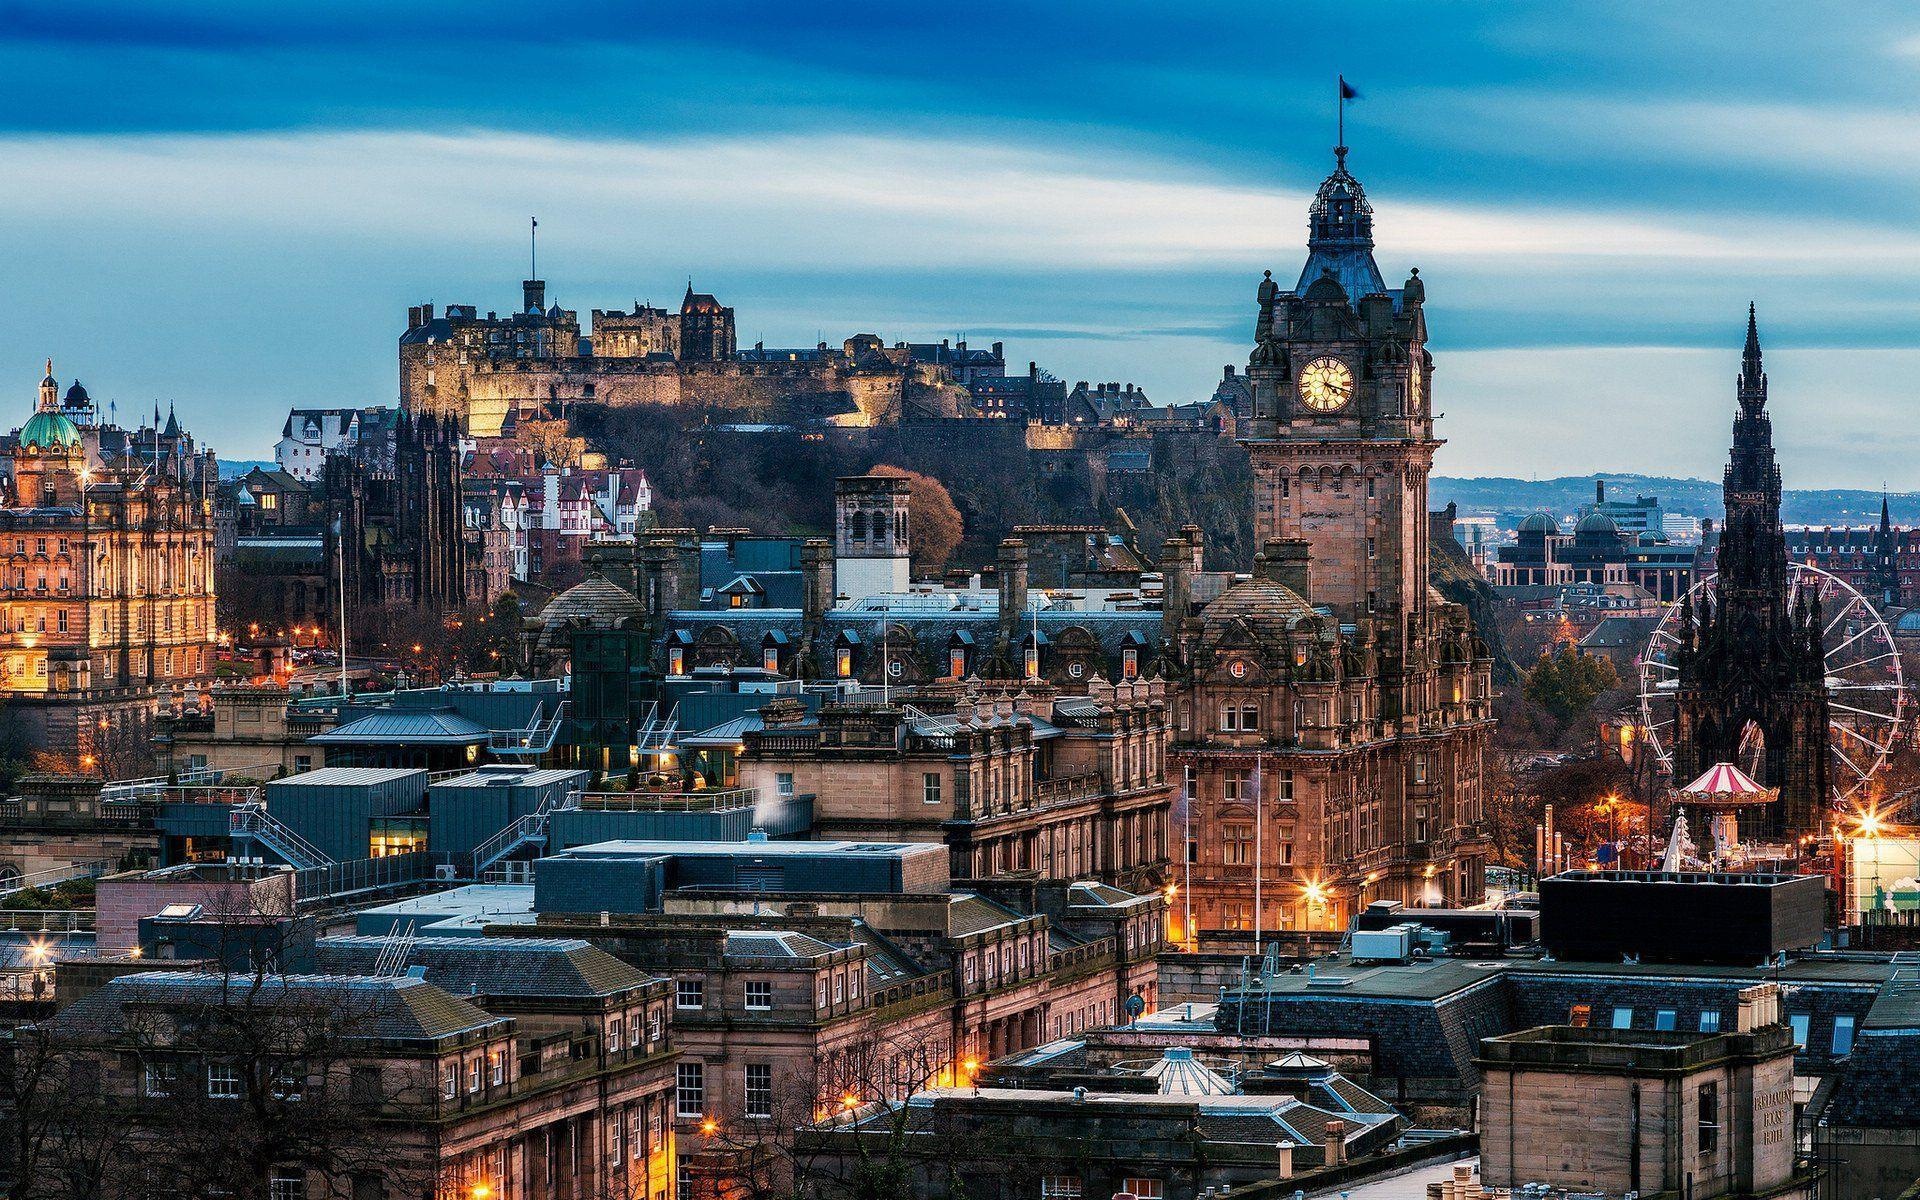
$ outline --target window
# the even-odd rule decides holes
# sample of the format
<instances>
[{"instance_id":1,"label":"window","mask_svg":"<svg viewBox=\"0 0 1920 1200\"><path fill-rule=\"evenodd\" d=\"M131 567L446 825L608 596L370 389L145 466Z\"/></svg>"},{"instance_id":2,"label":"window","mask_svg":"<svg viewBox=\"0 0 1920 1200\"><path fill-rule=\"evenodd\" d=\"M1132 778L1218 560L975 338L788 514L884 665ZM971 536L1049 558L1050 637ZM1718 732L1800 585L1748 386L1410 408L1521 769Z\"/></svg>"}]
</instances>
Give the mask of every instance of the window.
<instances>
[{"instance_id":1,"label":"window","mask_svg":"<svg viewBox=\"0 0 1920 1200\"><path fill-rule=\"evenodd\" d=\"M923 776L923 803L930 805L939 805L942 801L942 780L940 774L933 772L925 772Z\"/></svg>"},{"instance_id":2,"label":"window","mask_svg":"<svg viewBox=\"0 0 1920 1200\"><path fill-rule=\"evenodd\" d=\"M503 1085L506 1081L505 1072L506 1057L504 1051L497 1049L489 1052L489 1072L491 1084L495 1086Z\"/></svg>"},{"instance_id":3,"label":"window","mask_svg":"<svg viewBox=\"0 0 1920 1200\"><path fill-rule=\"evenodd\" d=\"M150 1097L165 1097L173 1095L178 1076L177 1064L166 1062L160 1063L148 1063L145 1068L145 1094Z\"/></svg>"},{"instance_id":4,"label":"window","mask_svg":"<svg viewBox=\"0 0 1920 1200\"><path fill-rule=\"evenodd\" d=\"M657 1009L649 1010L647 1022L647 1039L650 1043L660 1041L663 1034L663 1013ZM636 1026L635 1034L637 1037L638 1031Z\"/></svg>"},{"instance_id":5,"label":"window","mask_svg":"<svg viewBox=\"0 0 1920 1200\"><path fill-rule=\"evenodd\" d=\"M1705 1033L1717 1033L1721 1026L1721 1014L1719 1010L1704 1010L1699 1014L1698 1025L1699 1031Z\"/></svg>"},{"instance_id":6,"label":"window","mask_svg":"<svg viewBox=\"0 0 1920 1200\"><path fill-rule=\"evenodd\" d=\"M1834 1057L1840 1057L1850 1054L1854 1043L1855 1017L1851 1014L1840 1014L1835 1016L1831 1047L1831 1052Z\"/></svg>"},{"instance_id":7,"label":"window","mask_svg":"<svg viewBox=\"0 0 1920 1200\"><path fill-rule=\"evenodd\" d=\"M851 649L846 647L839 647L836 654L836 674L843 679L849 677L853 674L852 655ZM679 674L677 668L674 673Z\"/></svg>"},{"instance_id":8,"label":"window","mask_svg":"<svg viewBox=\"0 0 1920 1200\"><path fill-rule=\"evenodd\" d=\"M1428 779L1429 763L1427 754L1421 753L1414 756L1412 766L1413 782L1417 784L1425 784Z\"/></svg>"},{"instance_id":9,"label":"window","mask_svg":"<svg viewBox=\"0 0 1920 1200\"><path fill-rule=\"evenodd\" d=\"M624 1029L622 1019L615 1017L608 1021L606 1043L609 1051L617 1051L621 1046Z\"/></svg>"},{"instance_id":10,"label":"window","mask_svg":"<svg viewBox=\"0 0 1920 1200\"><path fill-rule=\"evenodd\" d=\"M1219 724L1219 729L1223 732L1238 732L1240 727L1239 722L1240 707L1232 704L1222 705Z\"/></svg>"},{"instance_id":11,"label":"window","mask_svg":"<svg viewBox=\"0 0 1920 1200\"><path fill-rule=\"evenodd\" d=\"M468 1084L467 1089L469 1094L477 1094L483 1089L482 1060L476 1057L468 1062Z\"/></svg>"},{"instance_id":12,"label":"window","mask_svg":"<svg viewBox=\"0 0 1920 1200\"><path fill-rule=\"evenodd\" d=\"M449 1063L444 1065L442 1069L441 1092L443 1099L450 1100L457 1098L458 1092L458 1064Z\"/></svg>"},{"instance_id":13,"label":"window","mask_svg":"<svg viewBox=\"0 0 1920 1200\"><path fill-rule=\"evenodd\" d=\"M620 1156L623 1125L616 1113L607 1120L607 1137L608 1151L611 1157L617 1160Z\"/></svg>"},{"instance_id":14,"label":"window","mask_svg":"<svg viewBox=\"0 0 1920 1200\"><path fill-rule=\"evenodd\" d=\"M747 1010L762 1011L772 1010L773 1005L773 989L771 981L763 980L750 980L745 983L745 1006Z\"/></svg>"},{"instance_id":15,"label":"window","mask_svg":"<svg viewBox=\"0 0 1920 1200\"><path fill-rule=\"evenodd\" d=\"M1248 779L1248 772L1240 769L1229 769L1223 774L1222 796L1226 802L1238 802L1244 799L1249 801L1253 798Z\"/></svg>"},{"instance_id":16,"label":"window","mask_svg":"<svg viewBox=\"0 0 1920 1200\"><path fill-rule=\"evenodd\" d=\"M271 1173L269 1184L269 1200L304 1200L306 1189L304 1172L296 1168L274 1168Z\"/></svg>"},{"instance_id":17,"label":"window","mask_svg":"<svg viewBox=\"0 0 1920 1200\"><path fill-rule=\"evenodd\" d=\"M1700 1154L1711 1154L1717 1149L1719 1126L1718 1082L1706 1082L1698 1085L1697 1094L1698 1124L1697 1129L1697 1149Z\"/></svg>"},{"instance_id":18,"label":"window","mask_svg":"<svg viewBox=\"0 0 1920 1200\"><path fill-rule=\"evenodd\" d=\"M1789 1016L1789 1022L1791 1026L1796 1048L1803 1049L1807 1046L1810 1029L1810 1015L1806 1013L1796 1013Z\"/></svg>"},{"instance_id":19,"label":"window","mask_svg":"<svg viewBox=\"0 0 1920 1200\"><path fill-rule=\"evenodd\" d=\"M212 1064L207 1067L207 1096L213 1099L239 1099L242 1094L240 1073L236 1065L230 1064Z\"/></svg>"},{"instance_id":20,"label":"window","mask_svg":"<svg viewBox=\"0 0 1920 1200\"><path fill-rule=\"evenodd\" d=\"M1672 1031L1676 1029L1677 1013L1673 1010L1660 1009L1656 1011L1654 1027L1656 1031Z\"/></svg>"},{"instance_id":21,"label":"window","mask_svg":"<svg viewBox=\"0 0 1920 1200\"><path fill-rule=\"evenodd\" d=\"M963 678L966 674L966 653L964 649L959 647L952 647L949 652L949 675L955 678Z\"/></svg>"},{"instance_id":22,"label":"window","mask_svg":"<svg viewBox=\"0 0 1920 1200\"><path fill-rule=\"evenodd\" d=\"M1293 771L1289 768L1276 771L1273 776L1274 792L1274 799L1280 801L1292 801L1294 797L1294 786Z\"/></svg>"},{"instance_id":23,"label":"window","mask_svg":"<svg viewBox=\"0 0 1920 1200\"><path fill-rule=\"evenodd\" d=\"M1041 1200L1080 1200L1083 1194L1081 1178L1073 1175L1051 1175L1042 1177L1040 1192Z\"/></svg>"},{"instance_id":24,"label":"window","mask_svg":"<svg viewBox=\"0 0 1920 1200\"><path fill-rule=\"evenodd\" d=\"M682 1009L699 1009L704 1007L704 981L696 980L678 980L676 990L676 1007Z\"/></svg>"},{"instance_id":25,"label":"window","mask_svg":"<svg viewBox=\"0 0 1920 1200\"><path fill-rule=\"evenodd\" d=\"M704 1064L697 1062L681 1062L676 1069L676 1114L683 1118L703 1116L705 1104L704 1083Z\"/></svg>"},{"instance_id":26,"label":"window","mask_svg":"<svg viewBox=\"0 0 1920 1200\"><path fill-rule=\"evenodd\" d=\"M833 977L833 1001L837 1004L842 1001L844 993L844 975L836 973Z\"/></svg>"},{"instance_id":27,"label":"window","mask_svg":"<svg viewBox=\"0 0 1920 1200\"><path fill-rule=\"evenodd\" d=\"M744 1071L745 1084L744 1115L749 1119L771 1119L773 1103L772 1068L769 1063L746 1064Z\"/></svg>"},{"instance_id":28,"label":"window","mask_svg":"<svg viewBox=\"0 0 1920 1200\"><path fill-rule=\"evenodd\" d=\"M1247 732L1256 732L1260 727L1259 710L1257 705L1250 704L1241 706L1240 713L1240 730Z\"/></svg>"},{"instance_id":29,"label":"window","mask_svg":"<svg viewBox=\"0 0 1920 1200\"><path fill-rule=\"evenodd\" d=\"M692 1156L680 1153L677 1157L676 1170L676 1200L692 1200L694 1189L691 1166Z\"/></svg>"},{"instance_id":30,"label":"window","mask_svg":"<svg viewBox=\"0 0 1920 1200\"><path fill-rule=\"evenodd\" d=\"M349 1097L354 1103L369 1104L379 1102L381 1089L381 1077L380 1068L373 1066L353 1066L349 1078Z\"/></svg>"},{"instance_id":31,"label":"window","mask_svg":"<svg viewBox=\"0 0 1920 1200\"><path fill-rule=\"evenodd\" d=\"M1122 650L1122 673L1123 679L1130 680L1138 677L1138 650L1134 648L1127 648Z\"/></svg>"},{"instance_id":32,"label":"window","mask_svg":"<svg viewBox=\"0 0 1920 1200\"><path fill-rule=\"evenodd\" d=\"M1137 1177L1129 1177L1123 1180L1121 1191L1132 1195L1141 1200L1162 1200L1164 1195L1162 1182L1158 1179Z\"/></svg>"},{"instance_id":33,"label":"window","mask_svg":"<svg viewBox=\"0 0 1920 1200\"><path fill-rule=\"evenodd\" d=\"M795 793L794 776L792 772L777 772L776 777L776 793L781 798L791 798Z\"/></svg>"},{"instance_id":34,"label":"window","mask_svg":"<svg viewBox=\"0 0 1920 1200\"><path fill-rule=\"evenodd\" d=\"M768 646L763 649L763 669L771 673L778 673L780 668L778 647ZM738 600L739 596L734 598Z\"/></svg>"},{"instance_id":35,"label":"window","mask_svg":"<svg viewBox=\"0 0 1920 1200\"><path fill-rule=\"evenodd\" d=\"M669 675L684 675L684 650L678 646L669 649Z\"/></svg>"},{"instance_id":36,"label":"window","mask_svg":"<svg viewBox=\"0 0 1920 1200\"><path fill-rule=\"evenodd\" d=\"M272 1086L272 1094L275 1099L288 1102L296 1102L303 1099L306 1082L305 1069L299 1066L286 1066L279 1069L274 1076Z\"/></svg>"},{"instance_id":37,"label":"window","mask_svg":"<svg viewBox=\"0 0 1920 1200\"><path fill-rule=\"evenodd\" d=\"M1253 862L1253 829L1251 823L1231 822L1223 825L1224 864L1231 866L1248 866Z\"/></svg>"},{"instance_id":38,"label":"window","mask_svg":"<svg viewBox=\"0 0 1920 1200\"><path fill-rule=\"evenodd\" d=\"M1612 1028L1619 1030L1627 1030L1632 1028L1633 1022L1633 1009L1629 1007L1615 1007L1612 1013Z\"/></svg>"},{"instance_id":39,"label":"window","mask_svg":"<svg viewBox=\"0 0 1920 1200\"><path fill-rule=\"evenodd\" d=\"M640 1107L636 1107L631 1110L629 1117L629 1139L631 1147L631 1157L636 1160L643 1158L645 1153L645 1144L642 1135L642 1111Z\"/></svg>"}]
</instances>

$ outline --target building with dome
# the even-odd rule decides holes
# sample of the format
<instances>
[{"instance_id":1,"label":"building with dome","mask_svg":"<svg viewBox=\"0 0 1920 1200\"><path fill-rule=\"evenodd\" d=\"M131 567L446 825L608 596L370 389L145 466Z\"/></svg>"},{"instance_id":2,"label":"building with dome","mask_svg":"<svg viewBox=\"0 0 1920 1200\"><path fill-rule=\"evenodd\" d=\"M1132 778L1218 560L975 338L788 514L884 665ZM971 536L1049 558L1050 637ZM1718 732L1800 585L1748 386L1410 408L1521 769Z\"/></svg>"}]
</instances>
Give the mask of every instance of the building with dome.
<instances>
[{"instance_id":1,"label":"building with dome","mask_svg":"<svg viewBox=\"0 0 1920 1200\"><path fill-rule=\"evenodd\" d=\"M1639 585L1659 601L1677 602L1695 580L1699 548L1670 541L1663 529L1657 497L1639 497L1633 502L1608 501L1604 481L1596 481L1594 503L1583 508L1569 535L1552 514L1538 511L1521 519L1514 544L1501 547L1487 572L1495 587L1563 587L1576 584Z\"/></svg>"},{"instance_id":2,"label":"building with dome","mask_svg":"<svg viewBox=\"0 0 1920 1200\"><path fill-rule=\"evenodd\" d=\"M135 430L99 421L93 400L77 380L62 394L49 362L35 410L6 442L0 488L0 653L0 692L30 747L67 758L79 769L111 775L145 774L151 763L149 724L158 713L201 704L213 676L216 639L211 495L219 473L213 452L201 449L172 414Z\"/></svg>"},{"instance_id":3,"label":"building with dome","mask_svg":"<svg viewBox=\"0 0 1920 1200\"><path fill-rule=\"evenodd\" d=\"M1373 258L1373 211L1341 147L1310 208L1308 259L1291 291L1263 279L1248 373L1254 408L1240 438L1253 463L1257 554L1252 575L1195 610L1181 571L1191 547L1170 540L1165 565L1172 670L1179 681L1172 763L1184 776L1188 801L1184 822L1193 924L1199 931L1337 930L1373 899L1438 905L1478 900L1490 846L1481 786L1482 759L1491 725L1491 657L1463 606L1446 601L1429 585L1428 477L1435 449L1423 281L1415 270L1399 288L1388 288Z\"/></svg>"}]
</instances>

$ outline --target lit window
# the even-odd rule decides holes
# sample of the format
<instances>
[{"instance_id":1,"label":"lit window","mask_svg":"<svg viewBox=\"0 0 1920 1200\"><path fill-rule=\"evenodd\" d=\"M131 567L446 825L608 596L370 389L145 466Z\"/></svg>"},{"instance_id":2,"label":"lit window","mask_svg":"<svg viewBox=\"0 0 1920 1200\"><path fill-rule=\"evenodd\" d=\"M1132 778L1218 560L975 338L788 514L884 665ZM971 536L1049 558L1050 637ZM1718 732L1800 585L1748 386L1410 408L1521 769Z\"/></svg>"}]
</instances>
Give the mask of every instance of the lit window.
<instances>
[{"instance_id":1,"label":"lit window","mask_svg":"<svg viewBox=\"0 0 1920 1200\"><path fill-rule=\"evenodd\" d=\"M1123 1180L1121 1191L1134 1196L1139 1200L1162 1200L1164 1194L1162 1180L1150 1178L1130 1177Z\"/></svg>"},{"instance_id":2,"label":"lit window","mask_svg":"<svg viewBox=\"0 0 1920 1200\"><path fill-rule=\"evenodd\" d=\"M505 1084L505 1066L506 1058L503 1050L494 1050L489 1053L489 1072L492 1085L499 1086Z\"/></svg>"},{"instance_id":3,"label":"lit window","mask_svg":"<svg viewBox=\"0 0 1920 1200\"><path fill-rule=\"evenodd\" d=\"M1131 680L1138 676L1138 650L1133 648L1125 648L1122 653L1122 673L1123 679Z\"/></svg>"}]
</instances>

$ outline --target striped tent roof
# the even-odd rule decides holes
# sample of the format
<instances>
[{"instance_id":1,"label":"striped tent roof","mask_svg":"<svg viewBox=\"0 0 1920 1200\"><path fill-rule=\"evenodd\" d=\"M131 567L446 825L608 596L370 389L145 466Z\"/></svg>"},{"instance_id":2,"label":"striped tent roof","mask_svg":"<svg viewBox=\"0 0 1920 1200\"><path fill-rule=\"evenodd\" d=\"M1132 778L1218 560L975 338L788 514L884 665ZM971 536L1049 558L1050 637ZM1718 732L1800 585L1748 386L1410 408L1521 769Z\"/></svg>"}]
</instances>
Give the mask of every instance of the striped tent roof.
<instances>
[{"instance_id":1,"label":"striped tent roof","mask_svg":"<svg viewBox=\"0 0 1920 1200\"><path fill-rule=\"evenodd\" d=\"M1766 789L1732 764L1721 762L1714 765L1681 790L1683 794L1696 795L1750 795L1757 798L1765 795L1772 789Z\"/></svg>"}]
</instances>

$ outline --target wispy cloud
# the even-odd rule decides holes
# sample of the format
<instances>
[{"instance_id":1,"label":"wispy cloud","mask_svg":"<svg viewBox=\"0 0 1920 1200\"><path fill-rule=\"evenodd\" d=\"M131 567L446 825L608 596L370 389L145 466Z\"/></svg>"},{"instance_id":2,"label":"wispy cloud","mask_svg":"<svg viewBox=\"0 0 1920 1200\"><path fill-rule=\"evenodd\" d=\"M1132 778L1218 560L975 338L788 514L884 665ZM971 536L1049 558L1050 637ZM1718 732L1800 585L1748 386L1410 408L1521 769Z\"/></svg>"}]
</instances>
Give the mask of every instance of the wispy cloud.
<instances>
[{"instance_id":1,"label":"wispy cloud","mask_svg":"<svg viewBox=\"0 0 1920 1200\"><path fill-rule=\"evenodd\" d=\"M784 267L1012 265L1088 268L1248 265L1298 253L1306 192L1233 186L1176 161L1146 157L1081 156L1055 148L911 137L796 135L753 139L581 140L475 131L467 134L348 133L198 136L37 137L0 139L10 169L0 181L0 216L43 226L133 221L143 226L249 228L299 236L452 237L517 226L531 209L601 252L643 253L665 239L697 245L716 266L777 261ZM1870 238L1879 256L1920 256L1920 237L1839 217L1819 230L1721 212L1691 218L1543 203L1441 204L1392 200L1381 218L1399 257L1476 261L1516 257L1542 265L1589 260L1726 262L1791 270L1821 269Z\"/></svg>"}]
</instances>

